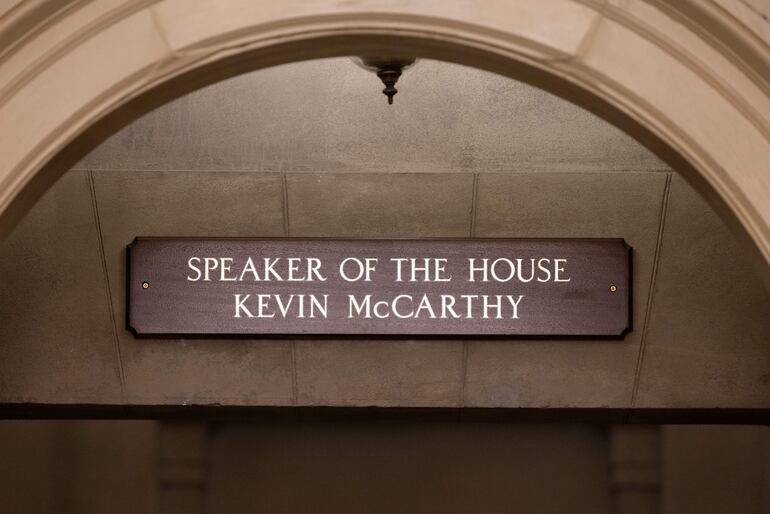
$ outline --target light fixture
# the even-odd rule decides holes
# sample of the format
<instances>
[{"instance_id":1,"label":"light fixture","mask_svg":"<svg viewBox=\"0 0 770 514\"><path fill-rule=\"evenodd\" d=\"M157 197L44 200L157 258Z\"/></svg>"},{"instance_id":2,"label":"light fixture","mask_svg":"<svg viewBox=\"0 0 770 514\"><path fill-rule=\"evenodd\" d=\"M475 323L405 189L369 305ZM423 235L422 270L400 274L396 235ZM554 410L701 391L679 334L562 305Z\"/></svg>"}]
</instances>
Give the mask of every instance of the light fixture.
<instances>
[{"instance_id":1,"label":"light fixture","mask_svg":"<svg viewBox=\"0 0 770 514\"><path fill-rule=\"evenodd\" d=\"M369 55L367 56L353 57L352 60L360 67L368 71L374 72L381 80L386 87L382 91L388 98L388 104L393 104L393 97L398 91L394 86L404 71L414 65L417 59L412 57L399 57L383 55Z\"/></svg>"}]
</instances>

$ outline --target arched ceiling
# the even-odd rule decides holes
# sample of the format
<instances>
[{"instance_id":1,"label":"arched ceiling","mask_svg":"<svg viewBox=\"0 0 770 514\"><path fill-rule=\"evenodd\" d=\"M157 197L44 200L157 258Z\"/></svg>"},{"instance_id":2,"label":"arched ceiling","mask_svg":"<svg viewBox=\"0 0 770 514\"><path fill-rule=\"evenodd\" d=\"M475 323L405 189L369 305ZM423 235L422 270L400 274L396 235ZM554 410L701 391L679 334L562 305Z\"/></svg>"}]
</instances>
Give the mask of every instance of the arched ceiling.
<instances>
[{"instance_id":1,"label":"arched ceiling","mask_svg":"<svg viewBox=\"0 0 770 514\"><path fill-rule=\"evenodd\" d=\"M400 79L394 105L388 106L380 80L345 57L302 62L245 74L207 87L173 101L144 116L101 144L76 167L102 169L151 169L283 171L416 172L616 171L665 170L669 167L625 133L587 111L535 87L488 72L459 65L423 59Z\"/></svg>"}]
</instances>

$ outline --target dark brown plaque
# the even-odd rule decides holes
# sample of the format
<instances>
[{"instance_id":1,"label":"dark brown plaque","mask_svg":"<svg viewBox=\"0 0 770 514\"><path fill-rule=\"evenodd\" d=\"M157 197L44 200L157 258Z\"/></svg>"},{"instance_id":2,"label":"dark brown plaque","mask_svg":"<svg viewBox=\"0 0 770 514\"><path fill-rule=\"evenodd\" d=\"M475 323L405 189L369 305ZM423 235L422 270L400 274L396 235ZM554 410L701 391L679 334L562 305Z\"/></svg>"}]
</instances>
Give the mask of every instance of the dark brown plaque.
<instances>
[{"instance_id":1,"label":"dark brown plaque","mask_svg":"<svg viewBox=\"0 0 770 514\"><path fill-rule=\"evenodd\" d=\"M440 239L418 240L235 239L138 238L128 247L128 326L138 336L231 335L338 335L622 337L631 327L630 296L631 248L619 239Z\"/></svg>"}]
</instances>

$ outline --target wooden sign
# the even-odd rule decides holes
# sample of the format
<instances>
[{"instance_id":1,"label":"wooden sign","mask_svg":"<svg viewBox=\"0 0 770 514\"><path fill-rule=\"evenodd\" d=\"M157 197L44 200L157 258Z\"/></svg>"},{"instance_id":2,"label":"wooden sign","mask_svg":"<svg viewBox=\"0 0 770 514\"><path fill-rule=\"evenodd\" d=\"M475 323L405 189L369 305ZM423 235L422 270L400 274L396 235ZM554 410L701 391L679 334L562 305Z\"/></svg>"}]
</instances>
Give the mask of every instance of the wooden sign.
<instances>
[{"instance_id":1,"label":"wooden sign","mask_svg":"<svg viewBox=\"0 0 770 514\"><path fill-rule=\"evenodd\" d=\"M620 239L562 239L370 240L137 238L128 248L128 326L138 336L233 335L265 336L288 335L523 336L622 337L630 328L630 271L631 249Z\"/></svg>"}]
</instances>

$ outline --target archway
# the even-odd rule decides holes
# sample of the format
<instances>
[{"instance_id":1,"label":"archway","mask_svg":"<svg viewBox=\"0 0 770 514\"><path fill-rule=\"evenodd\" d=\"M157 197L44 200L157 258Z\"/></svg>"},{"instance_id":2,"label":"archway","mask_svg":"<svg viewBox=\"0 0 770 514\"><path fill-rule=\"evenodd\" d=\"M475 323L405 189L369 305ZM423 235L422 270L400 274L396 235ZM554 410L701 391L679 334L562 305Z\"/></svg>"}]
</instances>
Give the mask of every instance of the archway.
<instances>
[{"instance_id":1,"label":"archway","mask_svg":"<svg viewBox=\"0 0 770 514\"><path fill-rule=\"evenodd\" d=\"M242 2L225 10L213 3L130 1L115 0L113 4L48 1L0 19L0 41L17 41L0 54L0 140L0 237L81 156L123 125L166 101L220 79L279 63L398 47L404 52L473 66L529 82L591 110L633 135L684 175L745 238L745 248L753 248L760 272L768 280L768 179L761 171L768 161L766 71L762 54L748 48L762 43L709 3L645 4L631 1L531 2L493 6L484 14L427 1L400 7L329 5L324 2L287 6ZM129 375L124 379L120 353L121 315L110 321L106 337L95 336L76 352L64 336L20 339L21 345L7 345L5 365L21 369L0 401L1 416L195 417L274 419L284 416L363 419L390 415L419 427L431 419L428 442L443 444L441 422L448 419L468 422L589 419L600 422L714 422L759 423L767 419L766 375L761 367L767 352L760 307L753 353L736 338L722 337L729 349L711 353L703 342L648 360L650 369L665 361L678 361L667 375L650 375L662 394L635 401L645 344L636 340L624 343L637 372L624 378L631 395L600 372L616 366L616 360L596 358L610 347L595 345L591 353L558 348L570 367L580 358L604 362L579 370L599 393L582 402L569 398L536 402L522 396L503 401L494 396L467 404L451 395L437 406L387 410L388 399L360 398L357 410L343 399L300 399L293 341L274 346L276 360L264 359L266 369L281 366L281 395L268 387L249 397L239 391L223 394L216 384L189 389L185 377L204 377L207 358L235 383L241 378L232 368L248 341L212 352L213 345L183 343L165 355L173 360L184 354L188 365L181 380L162 388L152 381L170 369L155 345L145 345L135 361L154 362L154 369L126 365ZM579 433L570 440L599 442L591 467L602 475L612 462L613 480L626 470L617 455L604 452L602 438ZM159 489L180 490L171 473L177 461L147 451L140 458L161 463ZM632 426L631 437L652 441L646 472L657 473L656 430ZM420 355L404 346L392 352L392 364L431 359L437 345ZM161 424L165 440L206 433L206 426L179 427ZM406 381L394 404L414 402L413 382ZM676 370L712 366L724 371L687 377ZM639 484L617 480L612 494L637 493ZM492 455L514 461L482 432L475 434L490 445ZM140 435L143 448L152 448L153 427L143 426ZM178 454L179 462L203 462L203 453ZM187 482L187 497L198 498L202 482ZM143 396L141 382L151 383L161 394ZM54 372L39 363L53 362L70 355ZM574 388L576 381L564 380L554 394ZM74 368L82 371L72 382L60 378ZM413 374L420 382L431 375L419 367ZM466 384L467 355L457 384ZM74 76L72 70L95 70L91 76ZM41 395L30 384L49 382ZM681 386L680 394L666 394L673 383ZM524 389L537 389L537 384L525 378ZM536 352L546 363L550 356L539 347ZM23 362L6 357L15 353L26 358ZM557 378L562 369L545 367ZM455 345L454 355L463 355L462 345ZM611 438L624 438L623 426ZM679 440L692 439L689 432L680 433ZM99 338L101 353L90 344ZM113 447L114 434L103 432ZM382 366L375 353L367 357ZM61 458L50 458L61 469ZM604 394L611 389L617 401Z\"/></svg>"},{"instance_id":2,"label":"archway","mask_svg":"<svg viewBox=\"0 0 770 514\"><path fill-rule=\"evenodd\" d=\"M397 47L399 51L473 66L517 78L560 95L612 121L683 173L758 250L762 277L770 278L770 204L766 203L770 178L761 168L770 160L767 120L766 43L716 5L696 3L658 4L574 1L500 3L480 9L471 4L449 6L425 0L395 7L369 2L353 5L320 1L281 5L269 2L194 3L166 0L157 2L123 2L88 4L48 2L33 8L10 8L2 36L9 44L0 64L5 79L0 92L0 133L6 146L0 157L0 229L7 231L66 167L116 129L163 102L204 85L249 70L297 60L353 54ZM72 71L85 68L99 71L87 77Z\"/></svg>"}]
</instances>

